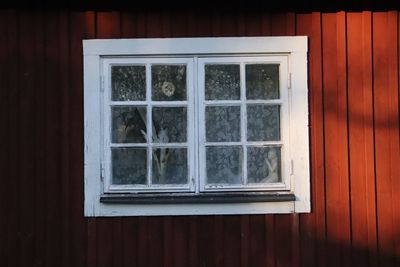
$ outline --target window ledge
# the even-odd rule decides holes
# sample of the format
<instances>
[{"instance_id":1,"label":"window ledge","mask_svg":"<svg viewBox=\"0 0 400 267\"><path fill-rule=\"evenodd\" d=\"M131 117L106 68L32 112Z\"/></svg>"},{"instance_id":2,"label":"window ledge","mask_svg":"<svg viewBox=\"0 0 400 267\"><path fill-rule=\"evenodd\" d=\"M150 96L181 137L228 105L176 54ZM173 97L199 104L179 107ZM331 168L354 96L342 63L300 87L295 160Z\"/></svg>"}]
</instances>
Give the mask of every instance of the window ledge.
<instances>
[{"instance_id":1,"label":"window ledge","mask_svg":"<svg viewBox=\"0 0 400 267\"><path fill-rule=\"evenodd\" d=\"M271 193L267 192L247 193L241 193L230 192L226 193L210 193L194 194L190 193L182 194L183 193L175 194L133 194L135 193L127 194L102 194L100 198L100 202L107 204L107 203L112 204L191 204L214 203L241 203L264 202L276 202L295 201L297 197L292 193Z\"/></svg>"}]
</instances>

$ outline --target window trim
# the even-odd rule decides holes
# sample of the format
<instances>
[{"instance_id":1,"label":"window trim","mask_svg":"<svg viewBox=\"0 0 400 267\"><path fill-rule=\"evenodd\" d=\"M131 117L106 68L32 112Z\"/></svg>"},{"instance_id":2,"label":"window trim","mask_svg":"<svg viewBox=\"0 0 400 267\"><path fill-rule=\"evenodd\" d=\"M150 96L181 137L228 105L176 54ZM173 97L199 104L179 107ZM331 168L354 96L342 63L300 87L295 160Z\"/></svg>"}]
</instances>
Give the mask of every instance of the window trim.
<instances>
[{"instance_id":1,"label":"window trim","mask_svg":"<svg viewBox=\"0 0 400 267\"><path fill-rule=\"evenodd\" d=\"M294 37L237 37L197 38L133 39L107 39L83 40L84 68L84 124L85 150L85 216L119 216L142 215L185 215L220 214L256 214L277 213L310 212L310 182L309 159L308 116L307 76L307 36L296 36ZM104 164L101 160L102 142L99 130L103 126L100 117L101 106L100 91L104 82L101 66L101 58L109 56L128 56L153 57L169 55L179 55L209 55L216 54L221 55L228 54L245 55L254 54L277 55L287 55L289 59L289 78L287 82L290 92L289 101L290 131L289 135L291 151L297 151L291 154L292 176L294 171L294 176L290 179L292 183L290 186L295 196L295 201L238 203L160 204L132 204L104 203L100 201L102 189L102 183L101 179L105 173Z\"/></svg>"}]
</instances>

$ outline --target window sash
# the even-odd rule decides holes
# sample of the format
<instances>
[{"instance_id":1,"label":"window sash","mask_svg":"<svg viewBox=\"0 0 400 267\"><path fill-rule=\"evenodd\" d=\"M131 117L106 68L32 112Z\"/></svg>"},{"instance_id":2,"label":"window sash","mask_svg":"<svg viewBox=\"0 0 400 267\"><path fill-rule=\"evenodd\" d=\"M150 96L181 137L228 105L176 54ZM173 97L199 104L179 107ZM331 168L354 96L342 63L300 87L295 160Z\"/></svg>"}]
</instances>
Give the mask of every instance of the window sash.
<instances>
[{"instance_id":1,"label":"window sash","mask_svg":"<svg viewBox=\"0 0 400 267\"><path fill-rule=\"evenodd\" d=\"M102 129L102 142L103 152L101 156L104 168L103 192L107 193L128 192L193 192L195 187L193 180L195 168L194 133L194 111L193 80L189 77L193 77L193 57L188 57L166 58L156 57L154 58L104 58L102 61L102 73L103 81L101 85L102 89L101 106L103 107L101 116L103 124ZM146 132L152 139L152 109L155 107L186 107L187 131L186 142L178 143L154 143L149 140L145 143L113 143L111 140L111 129L112 123L111 108L116 106L139 107L137 106L146 107ZM112 184L112 169L111 148L145 148L147 152L147 170L146 185ZM187 180L187 184L156 184L152 183L152 160L153 156L152 149L161 147L176 148L186 148L188 175ZM151 79L151 66L160 64L172 65L177 64L186 64L186 100L180 101L155 101L151 99L152 82ZM146 100L142 101L112 101L111 96L112 89L111 78L111 67L118 65L146 65Z\"/></svg>"},{"instance_id":2,"label":"window sash","mask_svg":"<svg viewBox=\"0 0 400 267\"><path fill-rule=\"evenodd\" d=\"M289 107L288 72L288 56L257 56L259 57L250 56L198 57L198 88L199 92L198 97L199 123L199 151L200 155L199 168L200 179L199 192L234 191L257 191L290 190L290 174L289 115ZM242 148L242 180L243 184L207 184L206 149L208 146L238 146ZM277 145L281 147L281 182L267 184L263 183L257 184L247 184L247 146L256 146L261 147L267 145ZM240 100L205 100L205 64L240 64ZM241 114L241 123L240 127L241 131L241 140L238 142L207 142L206 137L206 126L205 109L209 106L240 106ZM246 100L245 65L254 63L279 64L279 82L280 98L267 100ZM280 105L280 131L281 137L279 141L247 141L247 104Z\"/></svg>"}]
</instances>

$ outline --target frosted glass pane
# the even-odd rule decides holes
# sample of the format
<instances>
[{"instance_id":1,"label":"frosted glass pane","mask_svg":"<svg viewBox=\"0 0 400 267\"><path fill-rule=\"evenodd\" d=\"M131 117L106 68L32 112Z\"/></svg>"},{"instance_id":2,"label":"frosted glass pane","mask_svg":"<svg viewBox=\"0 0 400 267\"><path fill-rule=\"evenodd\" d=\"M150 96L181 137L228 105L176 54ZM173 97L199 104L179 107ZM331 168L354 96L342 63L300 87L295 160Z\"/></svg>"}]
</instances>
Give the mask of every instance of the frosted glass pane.
<instances>
[{"instance_id":1,"label":"frosted glass pane","mask_svg":"<svg viewBox=\"0 0 400 267\"><path fill-rule=\"evenodd\" d=\"M281 154L280 147L248 147L247 152L247 163L248 183L273 183L281 181Z\"/></svg>"},{"instance_id":2,"label":"frosted glass pane","mask_svg":"<svg viewBox=\"0 0 400 267\"><path fill-rule=\"evenodd\" d=\"M280 141L280 105L247 105L247 141Z\"/></svg>"},{"instance_id":3,"label":"frosted glass pane","mask_svg":"<svg viewBox=\"0 0 400 267\"><path fill-rule=\"evenodd\" d=\"M242 184L242 147L207 147L206 149L207 183L210 184Z\"/></svg>"},{"instance_id":4,"label":"frosted glass pane","mask_svg":"<svg viewBox=\"0 0 400 267\"><path fill-rule=\"evenodd\" d=\"M240 100L240 67L238 64L232 65L210 65L205 65L205 100Z\"/></svg>"},{"instance_id":5,"label":"frosted glass pane","mask_svg":"<svg viewBox=\"0 0 400 267\"><path fill-rule=\"evenodd\" d=\"M151 67L152 79L152 100L159 101L171 101L186 100L186 65L154 65Z\"/></svg>"},{"instance_id":6,"label":"frosted glass pane","mask_svg":"<svg viewBox=\"0 0 400 267\"><path fill-rule=\"evenodd\" d=\"M146 184L147 170L147 156L146 149L138 148L139 149L123 148L112 148L112 184Z\"/></svg>"},{"instance_id":7,"label":"frosted glass pane","mask_svg":"<svg viewBox=\"0 0 400 267\"><path fill-rule=\"evenodd\" d=\"M251 100L260 99L279 99L279 65L275 64L248 64L245 69L246 71L246 98Z\"/></svg>"},{"instance_id":8,"label":"frosted glass pane","mask_svg":"<svg viewBox=\"0 0 400 267\"><path fill-rule=\"evenodd\" d=\"M187 184L188 182L187 152L187 148L159 148L153 149L152 178L153 184Z\"/></svg>"},{"instance_id":9,"label":"frosted glass pane","mask_svg":"<svg viewBox=\"0 0 400 267\"><path fill-rule=\"evenodd\" d=\"M156 107L152 109L153 122L154 126L153 131L153 142L160 143L186 142L187 138L187 107Z\"/></svg>"},{"instance_id":10,"label":"frosted glass pane","mask_svg":"<svg viewBox=\"0 0 400 267\"><path fill-rule=\"evenodd\" d=\"M146 107L128 107L112 107L111 111L112 121L112 143L145 143L146 141L144 135L146 132Z\"/></svg>"},{"instance_id":11,"label":"frosted glass pane","mask_svg":"<svg viewBox=\"0 0 400 267\"><path fill-rule=\"evenodd\" d=\"M225 142L240 141L240 106L207 106L206 109L206 138L207 142Z\"/></svg>"},{"instance_id":12,"label":"frosted glass pane","mask_svg":"<svg viewBox=\"0 0 400 267\"><path fill-rule=\"evenodd\" d=\"M111 97L113 101L123 101L146 100L146 75L145 66L112 66L111 71L112 92Z\"/></svg>"}]
</instances>

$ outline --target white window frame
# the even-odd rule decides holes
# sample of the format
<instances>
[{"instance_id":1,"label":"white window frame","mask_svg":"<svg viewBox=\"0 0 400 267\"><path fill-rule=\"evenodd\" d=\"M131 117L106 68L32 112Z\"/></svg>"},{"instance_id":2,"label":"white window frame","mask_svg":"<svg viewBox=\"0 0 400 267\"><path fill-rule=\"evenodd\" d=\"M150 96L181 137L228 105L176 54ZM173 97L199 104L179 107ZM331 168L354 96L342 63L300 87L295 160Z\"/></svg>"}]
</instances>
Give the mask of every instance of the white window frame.
<instances>
[{"instance_id":1,"label":"white window frame","mask_svg":"<svg viewBox=\"0 0 400 267\"><path fill-rule=\"evenodd\" d=\"M85 216L128 216L151 215L195 215L218 214L253 214L310 212L310 183L309 160L307 65L307 37L302 36L294 37L251 37L221 38L176 38L154 39L100 39L83 41L84 67L84 110L85 164ZM116 59L130 63L131 58L140 59L147 64L154 58L164 58L168 63L167 57L194 59L193 68L188 71L203 74L196 68L205 62L216 60L237 60L232 57L241 58L241 71L245 61L251 57L251 62L260 61L280 62L280 84L287 93L287 99L282 99L282 109L286 111L281 119L282 142L285 147L282 163L283 183L266 187L248 187L248 191L267 190L275 190L270 194L293 193L295 197L293 201L214 203L139 204L103 203L100 200L102 193L125 192L125 187L114 187L102 180L109 171L104 148L108 140L101 135L107 125L104 119L104 100L102 91L109 78L101 73L108 72L103 68ZM196 163L204 161L204 139L197 129L199 115L193 110L188 110L188 116L194 116L192 121L188 119L190 133L187 135L195 137L187 139L189 152L188 151L190 179L204 175L204 163L197 167ZM202 184L190 184L185 190L215 191ZM202 100L188 90L188 102L193 101L203 110ZM203 88L201 78L196 81L190 81L187 87L196 87L193 91ZM200 139L199 146L190 142ZM244 88L242 83L241 87L242 95ZM166 187L166 192L172 189Z\"/></svg>"}]
</instances>

